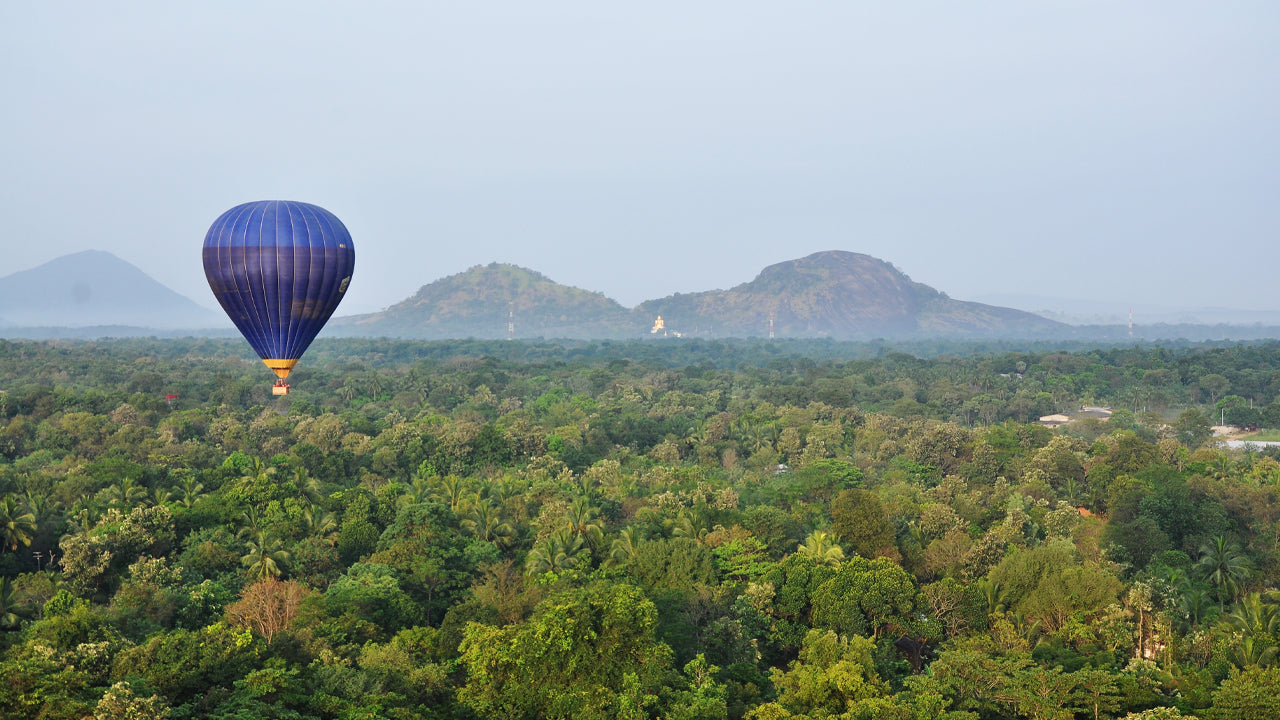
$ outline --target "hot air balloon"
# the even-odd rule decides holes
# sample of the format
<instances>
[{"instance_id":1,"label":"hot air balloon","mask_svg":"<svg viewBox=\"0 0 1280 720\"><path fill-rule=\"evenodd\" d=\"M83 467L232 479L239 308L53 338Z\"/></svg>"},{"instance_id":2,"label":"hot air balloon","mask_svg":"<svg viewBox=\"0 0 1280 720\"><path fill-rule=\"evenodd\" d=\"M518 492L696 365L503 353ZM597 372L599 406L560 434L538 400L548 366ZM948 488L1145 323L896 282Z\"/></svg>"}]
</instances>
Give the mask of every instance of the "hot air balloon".
<instances>
[{"instance_id":1,"label":"hot air balloon","mask_svg":"<svg viewBox=\"0 0 1280 720\"><path fill-rule=\"evenodd\" d=\"M287 376L337 307L348 288L354 267L354 247L348 230L333 213L312 204L288 201L262 201L242 204L223 213L211 226L203 244L203 261L207 279L218 302L263 361L278 377L272 393L279 395L288 394Z\"/></svg>"}]
</instances>

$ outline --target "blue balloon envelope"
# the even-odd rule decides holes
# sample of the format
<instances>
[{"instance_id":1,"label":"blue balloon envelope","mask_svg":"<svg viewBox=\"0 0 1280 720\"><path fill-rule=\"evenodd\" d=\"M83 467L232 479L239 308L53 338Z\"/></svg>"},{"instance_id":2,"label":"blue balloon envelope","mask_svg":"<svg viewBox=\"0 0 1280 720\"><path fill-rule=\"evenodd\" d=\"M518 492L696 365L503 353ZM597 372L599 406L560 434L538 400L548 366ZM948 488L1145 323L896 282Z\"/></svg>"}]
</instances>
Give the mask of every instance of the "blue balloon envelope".
<instances>
[{"instance_id":1,"label":"blue balloon envelope","mask_svg":"<svg viewBox=\"0 0 1280 720\"><path fill-rule=\"evenodd\" d=\"M278 375L277 394L288 392L285 379L335 310L349 286L354 266L354 249L349 231L336 216L319 206L293 201L261 201L242 204L223 213L210 227L203 245L203 263L210 286L220 305L268 367Z\"/></svg>"}]
</instances>

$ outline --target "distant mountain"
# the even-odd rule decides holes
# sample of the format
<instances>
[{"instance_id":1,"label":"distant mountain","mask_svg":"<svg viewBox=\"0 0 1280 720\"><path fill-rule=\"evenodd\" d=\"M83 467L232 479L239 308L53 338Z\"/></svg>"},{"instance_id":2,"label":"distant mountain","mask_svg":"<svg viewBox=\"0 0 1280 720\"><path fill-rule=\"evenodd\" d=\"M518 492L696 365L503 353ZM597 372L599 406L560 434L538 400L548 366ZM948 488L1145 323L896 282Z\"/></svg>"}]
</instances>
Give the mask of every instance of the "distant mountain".
<instances>
[{"instance_id":1,"label":"distant mountain","mask_svg":"<svg viewBox=\"0 0 1280 720\"><path fill-rule=\"evenodd\" d=\"M962 337L1038 337L1068 333L1065 325L1023 311L953 300L926 285L913 282L889 263L861 254L829 251L768 267L754 280L728 290L676 295L643 303L630 311L601 294L558 284L533 270L497 263L473 268L422 287L414 296L379 313L333 319L329 335L373 335L410 338L506 338L509 308L514 310L514 337L617 339L647 337L658 315L663 317L667 333L701 337L767 336L769 315L773 312L776 337L828 337L844 339L933 336Z\"/></svg>"},{"instance_id":2,"label":"distant mountain","mask_svg":"<svg viewBox=\"0 0 1280 720\"><path fill-rule=\"evenodd\" d=\"M230 324L220 314L205 308L159 283L131 264L105 251L86 251L61 257L37 267L0 278L0 327L17 328L80 328L98 326L145 328L215 328Z\"/></svg>"},{"instance_id":3,"label":"distant mountain","mask_svg":"<svg viewBox=\"0 0 1280 720\"><path fill-rule=\"evenodd\" d=\"M639 315L651 318L661 315L667 329L702 336L767 336L770 313L774 316L774 332L777 337L831 337L839 339L925 336L970 337L1036 337L1065 332L1065 325L1019 310L954 300L928 286L912 281L889 263L867 255L840 251L826 251L767 267L753 280L731 289L676 295L643 303L635 310Z\"/></svg>"},{"instance_id":4,"label":"distant mountain","mask_svg":"<svg viewBox=\"0 0 1280 720\"><path fill-rule=\"evenodd\" d=\"M453 338L504 338L508 336L508 321L514 316L514 336L521 338L585 338L596 339L633 337L639 334L632 328L628 311L615 301L597 293L556 283L537 272L509 264L492 263L486 266L478 266L424 286L413 296L380 312L332 319L326 333L331 336L381 336L430 339Z\"/></svg>"}]
</instances>

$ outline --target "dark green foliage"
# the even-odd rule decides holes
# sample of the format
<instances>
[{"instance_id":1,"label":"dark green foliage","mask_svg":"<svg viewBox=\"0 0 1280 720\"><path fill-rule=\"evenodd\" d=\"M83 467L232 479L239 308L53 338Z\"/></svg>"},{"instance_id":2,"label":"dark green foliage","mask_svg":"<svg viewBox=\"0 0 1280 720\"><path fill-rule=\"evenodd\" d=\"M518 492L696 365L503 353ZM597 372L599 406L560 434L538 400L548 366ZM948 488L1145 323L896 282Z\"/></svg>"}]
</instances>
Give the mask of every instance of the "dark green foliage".
<instances>
[{"instance_id":1,"label":"dark green foliage","mask_svg":"<svg viewBox=\"0 0 1280 720\"><path fill-rule=\"evenodd\" d=\"M633 586L596 583L581 589L562 592L541 603L526 624L504 628L470 624L461 647L461 661L468 671L468 681L460 691L460 699L482 715L512 718L615 718L626 708L638 708L652 703L670 659L668 648L654 640L657 610Z\"/></svg>"},{"instance_id":2,"label":"dark green foliage","mask_svg":"<svg viewBox=\"0 0 1280 720\"><path fill-rule=\"evenodd\" d=\"M628 573L645 591L664 590L692 591L697 586L715 584L716 574L713 555L704 545L692 539L677 537L646 542L640 545L636 558L629 566Z\"/></svg>"},{"instance_id":3,"label":"dark green foliage","mask_svg":"<svg viewBox=\"0 0 1280 720\"><path fill-rule=\"evenodd\" d=\"M10 522L0 555L0 717L76 717L167 703L174 718L541 717L786 717L788 712L861 718L1121 717L1131 711L1257 714L1280 646L1280 606L1268 590L1280 583L1280 455L1200 447L1211 412L1266 418L1280 408L1280 345L1066 350L1044 347L756 342L539 343L318 341L287 398L271 399L259 365L236 342L188 340L0 344L0 501ZM255 558L269 556L297 594L262 636L239 604ZM1112 421L1086 420L1053 432L1027 419L1089 403L1115 407ZM170 408L152 388L181 381L182 400Z\"/></svg>"},{"instance_id":4,"label":"dark green foliage","mask_svg":"<svg viewBox=\"0 0 1280 720\"><path fill-rule=\"evenodd\" d=\"M850 489L841 492L831 504L832 530L846 547L863 557L873 557L882 552L893 548L893 532L888 522L879 499L869 490Z\"/></svg>"},{"instance_id":5,"label":"dark green foliage","mask_svg":"<svg viewBox=\"0 0 1280 720\"><path fill-rule=\"evenodd\" d=\"M909 574L895 563L885 558L869 559L857 556L843 564L835 575L821 584L811 595L813 627L830 629L842 635L877 636L887 631L901 633L910 629L914 623L911 617L916 590Z\"/></svg>"}]
</instances>

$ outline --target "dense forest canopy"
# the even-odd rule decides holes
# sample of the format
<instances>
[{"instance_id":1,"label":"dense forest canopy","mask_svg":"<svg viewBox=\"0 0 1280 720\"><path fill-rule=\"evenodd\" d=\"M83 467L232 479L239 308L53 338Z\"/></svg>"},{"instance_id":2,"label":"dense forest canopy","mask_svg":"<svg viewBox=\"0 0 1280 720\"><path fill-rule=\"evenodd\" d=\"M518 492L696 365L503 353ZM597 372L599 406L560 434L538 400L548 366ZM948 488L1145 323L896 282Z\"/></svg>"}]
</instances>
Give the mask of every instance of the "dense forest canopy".
<instances>
[{"instance_id":1,"label":"dense forest canopy","mask_svg":"<svg viewBox=\"0 0 1280 720\"><path fill-rule=\"evenodd\" d=\"M1223 448L1210 437L1212 423L1280 429L1280 345L1015 346L1011 344L661 341L627 343L319 341L290 378L293 394L272 399L269 373L238 340L0 341L0 718L933 718L1274 717L1280 715L1280 517L1280 451ZM1083 418L1051 431L1039 417L1109 405L1111 418Z\"/></svg>"}]
</instances>

